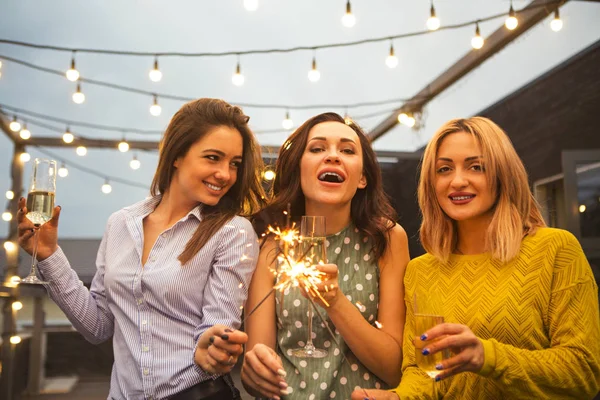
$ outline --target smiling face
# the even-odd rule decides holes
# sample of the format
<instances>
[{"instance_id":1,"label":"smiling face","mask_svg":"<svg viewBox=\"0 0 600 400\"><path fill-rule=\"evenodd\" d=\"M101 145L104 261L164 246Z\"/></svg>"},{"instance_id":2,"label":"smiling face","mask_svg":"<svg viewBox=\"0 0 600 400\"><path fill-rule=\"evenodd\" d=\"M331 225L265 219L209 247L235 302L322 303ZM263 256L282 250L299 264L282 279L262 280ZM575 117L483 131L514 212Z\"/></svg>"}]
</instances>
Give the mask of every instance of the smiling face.
<instances>
[{"instance_id":1,"label":"smiling face","mask_svg":"<svg viewBox=\"0 0 600 400\"><path fill-rule=\"evenodd\" d=\"M238 170L242 162L243 142L241 134L234 128L226 126L219 126L213 128L191 146L185 155L175 160L174 165L175 169L169 190L172 194L175 190L192 203L201 203L212 206L216 205L220 200L236 182Z\"/></svg>"},{"instance_id":2,"label":"smiling face","mask_svg":"<svg viewBox=\"0 0 600 400\"><path fill-rule=\"evenodd\" d=\"M443 210L449 217L458 222L483 220L490 217L495 201L492 190L485 173L485 169L481 146L473 135L465 132L458 132L450 134L443 139L438 149L436 159L434 184L437 200Z\"/></svg>"},{"instance_id":3,"label":"smiling face","mask_svg":"<svg viewBox=\"0 0 600 400\"><path fill-rule=\"evenodd\" d=\"M334 205L349 206L349 205L357 190L365 188L367 184L366 179L363 174L363 158L362 149L358 135L353 129L343 123L337 122L323 122L313 127L309 132L306 146L300 162L300 178L302 191L305 197L306 210L324 205Z\"/></svg>"}]
</instances>

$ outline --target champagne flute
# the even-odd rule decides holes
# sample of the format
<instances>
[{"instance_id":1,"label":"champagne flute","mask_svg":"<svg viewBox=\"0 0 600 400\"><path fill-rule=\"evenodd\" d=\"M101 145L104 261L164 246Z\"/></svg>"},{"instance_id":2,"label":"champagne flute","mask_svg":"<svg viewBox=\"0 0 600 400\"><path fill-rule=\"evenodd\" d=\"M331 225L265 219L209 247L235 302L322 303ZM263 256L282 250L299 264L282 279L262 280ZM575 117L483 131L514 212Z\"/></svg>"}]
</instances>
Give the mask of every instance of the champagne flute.
<instances>
[{"instance_id":1,"label":"champagne flute","mask_svg":"<svg viewBox=\"0 0 600 400\"><path fill-rule=\"evenodd\" d=\"M28 213L25 215L34 225L34 246L32 256L32 262L30 274L20 281L21 283L28 284L43 284L48 282L40 280L37 275L37 253L40 227L51 219L54 207L56 184L57 163L53 160L36 158L33 163L33 171L29 190L26 205Z\"/></svg>"},{"instance_id":2,"label":"champagne flute","mask_svg":"<svg viewBox=\"0 0 600 400\"><path fill-rule=\"evenodd\" d=\"M308 251L306 256L313 264L326 263L327 261L325 241L325 216L302 216L300 231L301 240L300 245L300 254L304 254ZM328 355L326 350L316 348L312 341L312 334L313 312L312 304L309 304L308 315L308 338L305 346L292 350L292 354L297 357L304 358L322 358Z\"/></svg>"},{"instance_id":3,"label":"champagne flute","mask_svg":"<svg viewBox=\"0 0 600 400\"><path fill-rule=\"evenodd\" d=\"M432 340L421 340L420 336L428 330L444 322L443 310L441 301L434 291L428 292L416 289L413 295L414 318L415 324L414 338L415 352L415 358L417 366L429 375L432 379L434 398L437 398L437 391L435 379L436 375L440 372L435 367L444 360L450 358L450 353L448 349L428 355L423 355L422 350L443 337Z\"/></svg>"}]
</instances>

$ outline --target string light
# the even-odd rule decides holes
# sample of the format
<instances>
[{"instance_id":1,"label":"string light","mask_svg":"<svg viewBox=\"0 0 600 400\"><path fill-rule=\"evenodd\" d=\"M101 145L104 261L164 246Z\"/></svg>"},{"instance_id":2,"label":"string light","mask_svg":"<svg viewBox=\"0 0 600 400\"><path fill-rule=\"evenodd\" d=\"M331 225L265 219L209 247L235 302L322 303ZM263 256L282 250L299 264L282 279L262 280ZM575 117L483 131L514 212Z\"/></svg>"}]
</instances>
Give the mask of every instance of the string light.
<instances>
[{"instance_id":1,"label":"string light","mask_svg":"<svg viewBox=\"0 0 600 400\"><path fill-rule=\"evenodd\" d=\"M23 307L23 303L19 301L14 301L11 306L14 311L18 311L22 309Z\"/></svg>"},{"instance_id":2,"label":"string light","mask_svg":"<svg viewBox=\"0 0 600 400\"><path fill-rule=\"evenodd\" d=\"M151 105L149 110L151 115L156 116L160 116L160 115L162 111L161 106L158 104L157 97L155 94L153 97L153 104Z\"/></svg>"},{"instance_id":3,"label":"string light","mask_svg":"<svg viewBox=\"0 0 600 400\"><path fill-rule=\"evenodd\" d=\"M550 24L551 28L554 32L557 32L561 30L563 26L563 22L560 18L559 10L558 7L555 11L554 17Z\"/></svg>"},{"instance_id":4,"label":"string light","mask_svg":"<svg viewBox=\"0 0 600 400\"><path fill-rule=\"evenodd\" d=\"M269 169L267 169L266 171L265 169L263 176L265 180L270 181L274 179L275 177L275 172Z\"/></svg>"},{"instance_id":5,"label":"string light","mask_svg":"<svg viewBox=\"0 0 600 400\"><path fill-rule=\"evenodd\" d=\"M31 157L29 153L25 152L22 152L19 157L21 161L25 163L26 162L30 161Z\"/></svg>"},{"instance_id":6,"label":"string light","mask_svg":"<svg viewBox=\"0 0 600 400\"><path fill-rule=\"evenodd\" d=\"M289 111L286 111L285 117L282 122L282 126L285 130L289 130L292 129L293 125L293 122L291 118L290 119Z\"/></svg>"},{"instance_id":7,"label":"string light","mask_svg":"<svg viewBox=\"0 0 600 400\"><path fill-rule=\"evenodd\" d=\"M440 28L440 22L439 18L437 18L433 2L433 0L431 1L430 16L426 23L427 27L430 31L434 31Z\"/></svg>"},{"instance_id":8,"label":"string light","mask_svg":"<svg viewBox=\"0 0 600 400\"><path fill-rule=\"evenodd\" d=\"M511 0L510 5L508 17L505 22L506 29L513 30L518 26L518 20L512 4L512 0Z\"/></svg>"},{"instance_id":9,"label":"string light","mask_svg":"<svg viewBox=\"0 0 600 400\"><path fill-rule=\"evenodd\" d=\"M584 206L583 204L579 206L579 211L580 213L584 213L585 212L587 208L585 204Z\"/></svg>"},{"instance_id":10,"label":"string light","mask_svg":"<svg viewBox=\"0 0 600 400\"><path fill-rule=\"evenodd\" d=\"M65 143L69 144L73 142L74 140L74 136L70 131L69 127L67 127L64 134L63 133L62 139Z\"/></svg>"},{"instance_id":11,"label":"string light","mask_svg":"<svg viewBox=\"0 0 600 400\"><path fill-rule=\"evenodd\" d=\"M75 52L73 52L70 69L67 70L65 74L68 80L74 82L80 79L80 74L76 68L75 63Z\"/></svg>"},{"instance_id":12,"label":"string light","mask_svg":"<svg viewBox=\"0 0 600 400\"><path fill-rule=\"evenodd\" d=\"M68 169L67 168L63 162L62 164L58 171L58 175L63 178L67 177L69 173Z\"/></svg>"},{"instance_id":13,"label":"string light","mask_svg":"<svg viewBox=\"0 0 600 400\"><path fill-rule=\"evenodd\" d=\"M245 81L245 77L242 75L241 70L239 55L238 58L236 68L234 73L232 76L232 83L237 86L241 86L243 85Z\"/></svg>"},{"instance_id":14,"label":"string light","mask_svg":"<svg viewBox=\"0 0 600 400\"><path fill-rule=\"evenodd\" d=\"M124 137L123 139L118 145L118 149L119 151L124 153L128 151L130 146L129 145L125 140Z\"/></svg>"},{"instance_id":15,"label":"string light","mask_svg":"<svg viewBox=\"0 0 600 400\"><path fill-rule=\"evenodd\" d=\"M16 335L10 337L10 343L13 344L19 344L21 341L21 337Z\"/></svg>"},{"instance_id":16,"label":"string light","mask_svg":"<svg viewBox=\"0 0 600 400\"><path fill-rule=\"evenodd\" d=\"M400 113L398 117L398 121L402 124L406 126L411 128L415 126L416 121L414 117L413 116L406 113Z\"/></svg>"},{"instance_id":17,"label":"string light","mask_svg":"<svg viewBox=\"0 0 600 400\"><path fill-rule=\"evenodd\" d=\"M344 115L344 121L346 125L350 125L352 124L352 120L347 111L346 111Z\"/></svg>"},{"instance_id":18,"label":"string light","mask_svg":"<svg viewBox=\"0 0 600 400\"><path fill-rule=\"evenodd\" d=\"M6 191L6 195L5 193L7 199L10 200L14 199L14 192L11 190Z\"/></svg>"},{"instance_id":19,"label":"string light","mask_svg":"<svg viewBox=\"0 0 600 400\"><path fill-rule=\"evenodd\" d=\"M309 81L313 82L317 82L320 78L320 73L317 68L316 58L317 57L313 56L312 63L312 67L310 71L308 73L308 77Z\"/></svg>"},{"instance_id":20,"label":"string light","mask_svg":"<svg viewBox=\"0 0 600 400\"><path fill-rule=\"evenodd\" d=\"M101 188L101 189L104 194L108 194L112 192L112 188L107 178Z\"/></svg>"},{"instance_id":21,"label":"string light","mask_svg":"<svg viewBox=\"0 0 600 400\"><path fill-rule=\"evenodd\" d=\"M21 130L21 124L18 122L17 117L16 115L15 115L9 125L10 130L14 132L17 132Z\"/></svg>"},{"instance_id":22,"label":"string light","mask_svg":"<svg viewBox=\"0 0 600 400\"><path fill-rule=\"evenodd\" d=\"M356 18L353 13L352 14L350 0L347 0L346 7L346 11L341 20L343 25L344 26L349 28L353 27L356 23Z\"/></svg>"},{"instance_id":23,"label":"string light","mask_svg":"<svg viewBox=\"0 0 600 400\"><path fill-rule=\"evenodd\" d=\"M159 58L155 57L153 68L149 73L149 77L152 82L159 82L162 78L162 73L159 69L158 64L158 59Z\"/></svg>"},{"instance_id":24,"label":"string light","mask_svg":"<svg viewBox=\"0 0 600 400\"><path fill-rule=\"evenodd\" d=\"M15 249L16 251L16 246L14 242L10 241L5 241L3 245L4 249L8 252L13 252Z\"/></svg>"},{"instance_id":25,"label":"string light","mask_svg":"<svg viewBox=\"0 0 600 400\"><path fill-rule=\"evenodd\" d=\"M140 168L141 167L141 163L137 158L135 154L129 164L131 169L136 170Z\"/></svg>"},{"instance_id":26,"label":"string light","mask_svg":"<svg viewBox=\"0 0 600 400\"><path fill-rule=\"evenodd\" d=\"M482 48L484 44L484 40L481 35L480 33L480 29L478 23L476 23L476 26L475 35L471 40L471 44L474 49L480 49Z\"/></svg>"},{"instance_id":27,"label":"string light","mask_svg":"<svg viewBox=\"0 0 600 400\"><path fill-rule=\"evenodd\" d=\"M21 280L22 279L18 276L12 276L8 279L8 283L13 286L15 286L19 284ZM16 245L15 247L13 243L13 250L16 249ZM5 242L5 250L6 248L6 243L8 242Z\"/></svg>"},{"instance_id":28,"label":"string light","mask_svg":"<svg viewBox=\"0 0 600 400\"><path fill-rule=\"evenodd\" d=\"M399 61L395 54L393 45L394 44L390 43L390 47L389 54L386 59L385 62L388 67L392 69L397 67Z\"/></svg>"},{"instance_id":29,"label":"string light","mask_svg":"<svg viewBox=\"0 0 600 400\"><path fill-rule=\"evenodd\" d=\"M6 210L6 211L2 213L2 220L8 222L12 220L12 213L10 211Z\"/></svg>"},{"instance_id":30,"label":"string light","mask_svg":"<svg viewBox=\"0 0 600 400\"><path fill-rule=\"evenodd\" d=\"M72 94L72 100L77 104L82 104L85 100L85 95L81 92L81 88L80 83L78 83L76 88L76 92Z\"/></svg>"},{"instance_id":31,"label":"string light","mask_svg":"<svg viewBox=\"0 0 600 400\"><path fill-rule=\"evenodd\" d=\"M84 146L78 146L76 149L76 153L78 156L82 156L82 157L86 155L87 153L87 148Z\"/></svg>"},{"instance_id":32,"label":"string light","mask_svg":"<svg viewBox=\"0 0 600 400\"><path fill-rule=\"evenodd\" d=\"M258 0L243 0L243 4L245 9L248 11L256 11L258 7Z\"/></svg>"},{"instance_id":33,"label":"string light","mask_svg":"<svg viewBox=\"0 0 600 400\"><path fill-rule=\"evenodd\" d=\"M31 138L31 132L27 129L27 125L28 124L24 123L22 128L20 132L20 136L22 138L20 139L27 140Z\"/></svg>"}]
</instances>

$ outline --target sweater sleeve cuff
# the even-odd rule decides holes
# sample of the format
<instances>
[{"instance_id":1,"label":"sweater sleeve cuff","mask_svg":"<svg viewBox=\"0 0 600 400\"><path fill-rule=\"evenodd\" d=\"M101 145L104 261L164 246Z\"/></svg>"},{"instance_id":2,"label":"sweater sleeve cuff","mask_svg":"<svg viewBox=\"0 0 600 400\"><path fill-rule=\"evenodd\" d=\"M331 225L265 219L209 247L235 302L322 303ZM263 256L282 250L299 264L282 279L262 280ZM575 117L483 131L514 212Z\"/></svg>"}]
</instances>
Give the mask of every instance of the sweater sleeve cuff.
<instances>
[{"instance_id":1,"label":"sweater sleeve cuff","mask_svg":"<svg viewBox=\"0 0 600 400\"><path fill-rule=\"evenodd\" d=\"M70 267L67 259L65 255L59 246L56 251L52 255L47 258L43 260L38 262L38 267L41 274L44 278L49 281L55 281L60 280L61 276L69 273Z\"/></svg>"},{"instance_id":2,"label":"sweater sleeve cuff","mask_svg":"<svg viewBox=\"0 0 600 400\"><path fill-rule=\"evenodd\" d=\"M483 345L484 351L484 363L481 369L478 373L478 375L483 376L488 376L495 370L496 364L496 359L495 348L492 342L486 340L480 339Z\"/></svg>"}]
</instances>

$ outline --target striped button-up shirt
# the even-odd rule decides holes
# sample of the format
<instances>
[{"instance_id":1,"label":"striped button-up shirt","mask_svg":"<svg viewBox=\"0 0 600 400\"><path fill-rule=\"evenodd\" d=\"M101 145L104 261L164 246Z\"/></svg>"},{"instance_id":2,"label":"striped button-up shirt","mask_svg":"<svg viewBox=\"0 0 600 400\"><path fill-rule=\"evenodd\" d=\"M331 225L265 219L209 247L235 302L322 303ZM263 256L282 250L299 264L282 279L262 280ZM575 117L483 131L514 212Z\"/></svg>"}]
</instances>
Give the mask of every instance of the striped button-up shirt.
<instances>
[{"instance_id":1,"label":"striped button-up shirt","mask_svg":"<svg viewBox=\"0 0 600 400\"><path fill-rule=\"evenodd\" d=\"M114 361L109 398L118 400L163 399L205 380L217 378L200 369L193 360L196 343L203 332L215 324L223 324L236 329L240 327L242 309L259 252L257 238L248 220L236 216L225 224L187 264L181 265L178 258L201 220L201 205L195 208L171 227L159 235L150 252L145 266L141 262L143 247L143 219L154 210L160 198L155 196L119 211L110 216L97 256L97 271L89 291L81 282L60 248L51 256L39 263L40 274L49 282L47 286L50 297L56 302L79 332L92 343L99 343L113 337Z\"/></svg>"}]
</instances>

